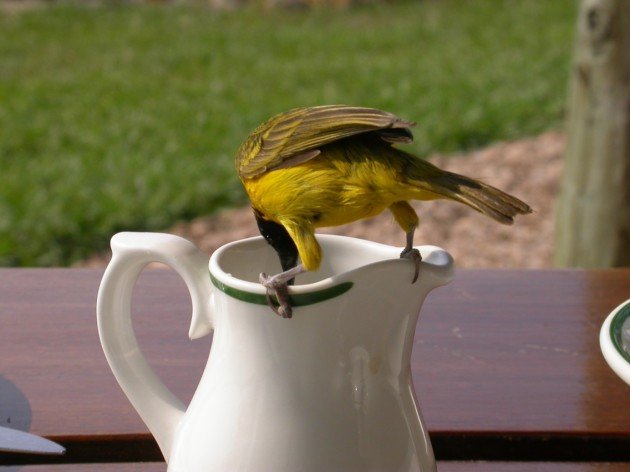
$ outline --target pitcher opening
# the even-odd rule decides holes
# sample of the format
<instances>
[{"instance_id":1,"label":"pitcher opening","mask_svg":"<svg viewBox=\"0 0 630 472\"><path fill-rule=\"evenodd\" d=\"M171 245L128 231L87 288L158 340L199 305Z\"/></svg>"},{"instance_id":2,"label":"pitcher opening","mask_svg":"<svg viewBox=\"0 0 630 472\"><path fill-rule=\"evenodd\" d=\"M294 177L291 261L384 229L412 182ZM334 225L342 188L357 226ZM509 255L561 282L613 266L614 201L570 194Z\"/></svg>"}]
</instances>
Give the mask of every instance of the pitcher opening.
<instances>
[{"instance_id":1,"label":"pitcher opening","mask_svg":"<svg viewBox=\"0 0 630 472\"><path fill-rule=\"evenodd\" d=\"M296 286L316 283L362 267L380 261L398 258L401 249L363 240L332 235L318 235L317 238L325 255L319 270L298 276L295 282ZM277 254L266 242L262 237L253 237L225 245L216 251L211 258L211 270L214 276L226 283L233 283L237 280L258 286L259 273L277 273L282 271Z\"/></svg>"}]
</instances>

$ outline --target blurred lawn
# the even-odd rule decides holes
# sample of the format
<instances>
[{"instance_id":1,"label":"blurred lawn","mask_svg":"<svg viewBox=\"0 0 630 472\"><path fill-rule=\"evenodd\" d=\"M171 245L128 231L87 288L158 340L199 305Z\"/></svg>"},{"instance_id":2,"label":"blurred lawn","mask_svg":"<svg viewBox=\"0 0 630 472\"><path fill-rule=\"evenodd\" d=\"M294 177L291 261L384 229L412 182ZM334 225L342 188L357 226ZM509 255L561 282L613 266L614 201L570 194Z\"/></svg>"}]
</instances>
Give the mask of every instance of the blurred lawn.
<instances>
[{"instance_id":1,"label":"blurred lawn","mask_svg":"<svg viewBox=\"0 0 630 472\"><path fill-rule=\"evenodd\" d=\"M532 134L561 125L576 6L575 0L441 0L366 7L343 12L324 10L292 12L250 10L220 13L193 6L160 7L144 6L87 7L64 5L15 14L0 14L0 265L65 265L105 247L111 234L117 230L164 229L178 219L209 213L221 207L245 202L233 168L233 153L252 128L270 115L297 106L331 103L345 103L384 108L417 122L415 150L424 156L434 151L449 152Z\"/></svg>"}]
</instances>

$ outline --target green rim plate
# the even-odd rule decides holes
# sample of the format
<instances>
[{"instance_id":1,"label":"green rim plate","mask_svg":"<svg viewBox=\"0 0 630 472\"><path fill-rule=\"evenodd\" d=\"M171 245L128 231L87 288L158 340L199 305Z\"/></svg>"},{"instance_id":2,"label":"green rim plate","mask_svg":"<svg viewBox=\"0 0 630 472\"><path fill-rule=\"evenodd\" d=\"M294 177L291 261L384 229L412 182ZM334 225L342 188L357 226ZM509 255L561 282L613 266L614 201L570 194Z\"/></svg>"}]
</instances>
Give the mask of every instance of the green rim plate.
<instances>
[{"instance_id":1,"label":"green rim plate","mask_svg":"<svg viewBox=\"0 0 630 472\"><path fill-rule=\"evenodd\" d=\"M610 336L614 346L626 362L630 363L630 352L628 352L630 345L624 342L623 330L627 320L630 318L630 301L627 302L620 308L611 321L610 326ZM630 329L630 322L629 325L626 329Z\"/></svg>"}]
</instances>

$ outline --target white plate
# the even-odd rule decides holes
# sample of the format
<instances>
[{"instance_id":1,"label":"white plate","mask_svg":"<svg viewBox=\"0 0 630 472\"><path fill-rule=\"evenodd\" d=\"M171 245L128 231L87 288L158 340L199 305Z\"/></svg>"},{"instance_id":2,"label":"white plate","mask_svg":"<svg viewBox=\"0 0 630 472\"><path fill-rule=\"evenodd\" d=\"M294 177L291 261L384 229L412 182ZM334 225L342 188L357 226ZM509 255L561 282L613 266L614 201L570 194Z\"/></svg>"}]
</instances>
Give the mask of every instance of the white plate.
<instances>
[{"instance_id":1,"label":"white plate","mask_svg":"<svg viewBox=\"0 0 630 472\"><path fill-rule=\"evenodd\" d=\"M600 346L605 359L610 366L617 375L630 385L630 299L627 300L610 313L604 322L600 331Z\"/></svg>"}]
</instances>

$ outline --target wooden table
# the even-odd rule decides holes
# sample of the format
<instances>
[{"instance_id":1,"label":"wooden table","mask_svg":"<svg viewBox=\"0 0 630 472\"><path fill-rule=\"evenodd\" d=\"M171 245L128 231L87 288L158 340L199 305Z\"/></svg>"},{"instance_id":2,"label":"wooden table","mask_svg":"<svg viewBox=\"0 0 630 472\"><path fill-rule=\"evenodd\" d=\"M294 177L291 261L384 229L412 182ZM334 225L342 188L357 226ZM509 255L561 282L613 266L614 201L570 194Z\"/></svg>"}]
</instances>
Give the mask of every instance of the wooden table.
<instances>
[{"instance_id":1,"label":"wooden table","mask_svg":"<svg viewBox=\"0 0 630 472\"><path fill-rule=\"evenodd\" d=\"M630 388L615 376L604 362L598 346L598 331L607 313L630 296L630 269L605 270L459 270L453 283L431 293L424 305L416 335L412 361L414 384L439 463L439 472L602 471L630 471ZM69 451L62 458L0 454L0 470L17 470L9 464L32 464L18 469L26 471L162 471L166 469L153 439L118 387L105 361L96 332L95 302L102 271L89 269L0 269L0 425L31 431L62 443ZM134 296L134 324L143 352L168 386L184 401L189 402L205 363L211 343L210 337L191 342L187 337L191 303L183 282L170 270L153 269L143 272Z\"/></svg>"}]
</instances>

